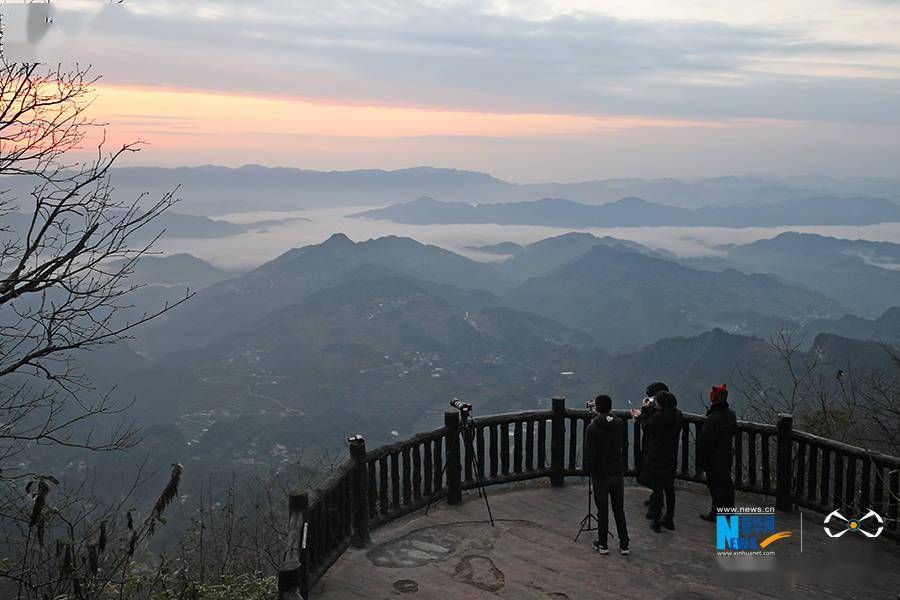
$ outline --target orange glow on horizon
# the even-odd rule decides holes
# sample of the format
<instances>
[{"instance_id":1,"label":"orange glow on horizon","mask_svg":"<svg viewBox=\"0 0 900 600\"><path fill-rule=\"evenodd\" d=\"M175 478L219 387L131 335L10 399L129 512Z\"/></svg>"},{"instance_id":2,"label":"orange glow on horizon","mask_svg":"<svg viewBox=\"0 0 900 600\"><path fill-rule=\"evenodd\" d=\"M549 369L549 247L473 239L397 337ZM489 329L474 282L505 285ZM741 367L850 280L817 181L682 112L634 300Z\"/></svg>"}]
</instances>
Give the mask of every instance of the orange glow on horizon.
<instances>
[{"instance_id":1,"label":"orange glow on horizon","mask_svg":"<svg viewBox=\"0 0 900 600\"><path fill-rule=\"evenodd\" d=\"M239 145L246 148L281 147L288 149L297 138L359 138L390 139L434 136L508 138L567 136L643 127L713 127L722 125L714 122L633 117L599 117L579 115L525 113L503 113L330 103L303 99L289 99L180 90L110 86L97 86L97 95L90 110L94 118L108 124L108 142L115 144L139 139L150 143L155 150L216 149Z\"/></svg>"}]
</instances>

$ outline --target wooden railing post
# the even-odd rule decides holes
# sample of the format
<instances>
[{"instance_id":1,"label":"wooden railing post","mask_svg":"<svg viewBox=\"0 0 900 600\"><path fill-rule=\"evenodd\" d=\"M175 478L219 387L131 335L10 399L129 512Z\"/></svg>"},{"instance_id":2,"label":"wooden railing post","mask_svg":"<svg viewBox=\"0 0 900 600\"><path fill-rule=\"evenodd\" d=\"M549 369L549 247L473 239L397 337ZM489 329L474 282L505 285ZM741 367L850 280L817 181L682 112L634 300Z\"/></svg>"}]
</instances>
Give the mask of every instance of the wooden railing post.
<instances>
[{"instance_id":1,"label":"wooden railing post","mask_svg":"<svg viewBox=\"0 0 900 600\"><path fill-rule=\"evenodd\" d=\"M460 415L458 411L446 411L445 415L446 439L446 462L447 500L448 504L453 505L460 504L462 500L461 471L460 425Z\"/></svg>"},{"instance_id":2,"label":"wooden railing post","mask_svg":"<svg viewBox=\"0 0 900 600\"><path fill-rule=\"evenodd\" d=\"M299 571L299 594L302 599L309 598L309 576L310 574L309 563L308 539L309 521L305 518L308 513L304 508L304 516L303 525L301 529L301 539L299 553L300 570Z\"/></svg>"},{"instance_id":3,"label":"wooden railing post","mask_svg":"<svg viewBox=\"0 0 900 600\"><path fill-rule=\"evenodd\" d=\"M356 548L364 548L370 543L369 526L368 470L366 464L366 446L364 438L360 434L348 439L351 457L353 461L352 490L352 527L351 544Z\"/></svg>"},{"instance_id":4,"label":"wooden railing post","mask_svg":"<svg viewBox=\"0 0 900 600\"><path fill-rule=\"evenodd\" d=\"M304 600L308 593L308 560L306 552L306 533L307 529L306 514L308 506L308 494L304 493L290 493L289 498L289 513L288 552L278 574L278 594L279 600Z\"/></svg>"},{"instance_id":5,"label":"wooden railing post","mask_svg":"<svg viewBox=\"0 0 900 600\"><path fill-rule=\"evenodd\" d=\"M566 440L565 429L565 398L557 397L552 399L551 436L551 482L554 487L560 487L564 486L564 474L565 444Z\"/></svg>"},{"instance_id":6,"label":"wooden railing post","mask_svg":"<svg viewBox=\"0 0 900 600\"><path fill-rule=\"evenodd\" d=\"M777 475L776 484L776 509L783 511L789 511L793 509L792 490L792 415L779 412L776 426L777 436L776 471Z\"/></svg>"}]
</instances>

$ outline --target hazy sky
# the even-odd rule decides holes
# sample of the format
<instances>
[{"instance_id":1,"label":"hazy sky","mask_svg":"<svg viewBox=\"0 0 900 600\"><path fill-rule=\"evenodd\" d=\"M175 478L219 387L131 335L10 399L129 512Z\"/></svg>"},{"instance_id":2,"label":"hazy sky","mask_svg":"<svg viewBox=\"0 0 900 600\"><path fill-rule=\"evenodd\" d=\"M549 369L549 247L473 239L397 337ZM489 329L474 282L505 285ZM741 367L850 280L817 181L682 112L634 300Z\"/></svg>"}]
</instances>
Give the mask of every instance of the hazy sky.
<instances>
[{"instance_id":1,"label":"hazy sky","mask_svg":"<svg viewBox=\"0 0 900 600\"><path fill-rule=\"evenodd\" d=\"M900 154L900 0L792 0L783 2L634 0L607 2L583 0L386 0L240 1L131 0L96 13L91 28L66 49L69 58L92 64L103 77L93 111L108 123L112 141L140 138L151 144L132 161L141 164L264 164L318 169L393 168L425 164L480 170L518 181L572 180L624 176L688 176L762 172L780 174L895 175ZM55 1L59 8L84 7L84 1Z\"/></svg>"}]
</instances>

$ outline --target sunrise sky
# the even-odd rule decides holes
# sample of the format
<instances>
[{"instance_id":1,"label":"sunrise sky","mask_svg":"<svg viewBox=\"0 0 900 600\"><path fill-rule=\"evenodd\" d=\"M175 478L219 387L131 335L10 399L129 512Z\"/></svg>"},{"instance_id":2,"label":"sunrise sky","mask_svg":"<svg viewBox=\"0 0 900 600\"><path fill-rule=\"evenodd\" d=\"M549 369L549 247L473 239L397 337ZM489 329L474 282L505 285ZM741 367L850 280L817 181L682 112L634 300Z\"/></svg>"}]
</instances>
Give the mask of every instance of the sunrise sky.
<instances>
[{"instance_id":1,"label":"sunrise sky","mask_svg":"<svg viewBox=\"0 0 900 600\"><path fill-rule=\"evenodd\" d=\"M66 58L92 64L102 78L92 112L107 123L111 142L140 139L149 143L132 164L177 165L253 163L316 169L395 168L424 164L488 171L513 181L557 181L626 176L691 176L751 173L857 175L893 175L900 155L900 3L889 0L797 0L775 3L732 1L444 0L245 2L126 1L123 6L61 0L53 5L82 19L80 35L65 44Z\"/></svg>"}]
</instances>

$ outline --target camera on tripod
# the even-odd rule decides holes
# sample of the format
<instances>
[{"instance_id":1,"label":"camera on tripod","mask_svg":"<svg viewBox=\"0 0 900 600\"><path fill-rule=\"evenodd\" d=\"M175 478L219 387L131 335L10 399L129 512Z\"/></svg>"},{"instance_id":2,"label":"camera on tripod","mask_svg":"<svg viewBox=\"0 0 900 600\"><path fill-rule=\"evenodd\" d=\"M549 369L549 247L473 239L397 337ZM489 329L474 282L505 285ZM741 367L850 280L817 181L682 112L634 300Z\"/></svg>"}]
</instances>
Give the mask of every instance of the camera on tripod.
<instances>
[{"instance_id":1,"label":"camera on tripod","mask_svg":"<svg viewBox=\"0 0 900 600\"><path fill-rule=\"evenodd\" d=\"M474 475L479 495L484 500L491 526L495 525L482 475L484 468L480 456L476 451L474 440L476 435L480 435L477 424L472 416L473 405L454 398L449 401L450 406L458 410L460 414L460 427L464 448L464 459L467 461L465 465L467 476L470 472ZM426 505L425 515L427 515L432 503L440 490L436 489ZM442 480L449 463L449 459L442 467L440 478ZM479 448L483 449L480 443Z\"/></svg>"},{"instance_id":2,"label":"camera on tripod","mask_svg":"<svg viewBox=\"0 0 900 600\"><path fill-rule=\"evenodd\" d=\"M471 404L463 402L456 398L455 398L450 401L450 405L460 411L464 415L469 415L473 408Z\"/></svg>"}]
</instances>

